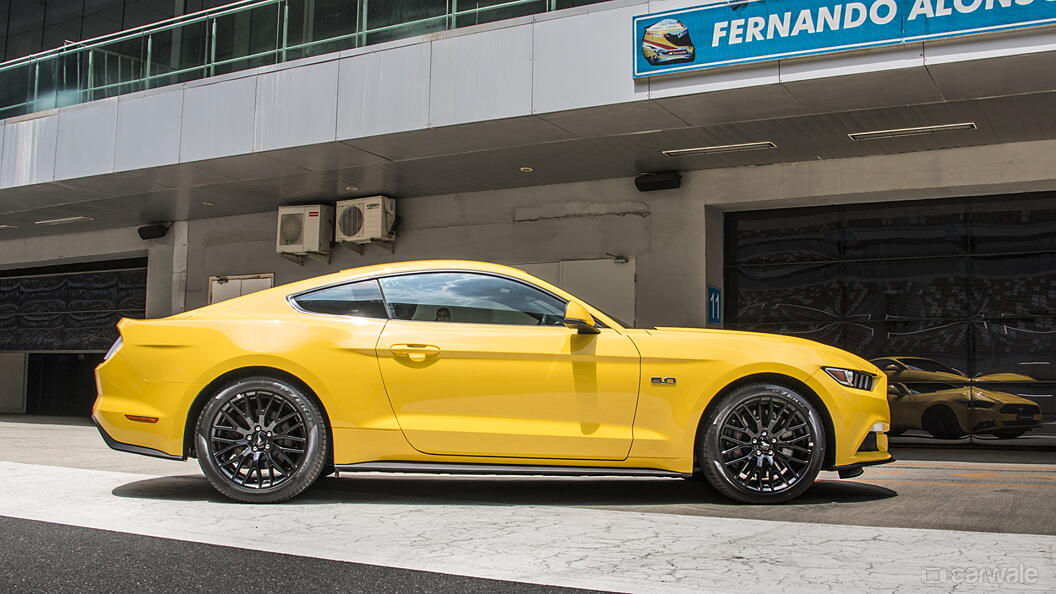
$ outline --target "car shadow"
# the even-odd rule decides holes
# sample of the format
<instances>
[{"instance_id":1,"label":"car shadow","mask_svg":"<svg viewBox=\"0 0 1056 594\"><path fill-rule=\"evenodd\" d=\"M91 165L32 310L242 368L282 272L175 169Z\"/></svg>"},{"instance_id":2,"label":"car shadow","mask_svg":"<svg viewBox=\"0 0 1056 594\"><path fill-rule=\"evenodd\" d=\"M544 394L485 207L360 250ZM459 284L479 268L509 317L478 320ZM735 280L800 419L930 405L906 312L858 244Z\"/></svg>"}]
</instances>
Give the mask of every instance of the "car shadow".
<instances>
[{"instance_id":1,"label":"car shadow","mask_svg":"<svg viewBox=\"0 0 1056 594\"><path fill-rule=\"evenodd\" d=\"M426 475L359 475L345 473L340 478L325 477L295 499L297 504L321 504L344 503L426 505L524 505L578 507L619 507L709 505L745 507L724 497L705 482L678 479L601 477L581 478L445 476ZM217 493L202 475L184 475L145 479L121 485L111 491L116 497L179 501L233 502ZM885 487L852 481L819 480L802 496L785 505L805 506L866 502L894 497L898 492Z\"/></svg>"}]
</instances>

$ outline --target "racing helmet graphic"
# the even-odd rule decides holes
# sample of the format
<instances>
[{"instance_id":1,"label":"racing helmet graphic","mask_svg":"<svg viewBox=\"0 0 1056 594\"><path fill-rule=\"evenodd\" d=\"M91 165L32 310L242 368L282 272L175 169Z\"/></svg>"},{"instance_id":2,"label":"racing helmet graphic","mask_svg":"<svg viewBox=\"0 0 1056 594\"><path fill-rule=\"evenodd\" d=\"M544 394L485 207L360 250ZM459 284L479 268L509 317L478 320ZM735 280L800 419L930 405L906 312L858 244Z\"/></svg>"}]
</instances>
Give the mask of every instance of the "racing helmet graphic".
<instances>
[{"instance_id":1,"label":"racing helmet graphic","mask_svg":"<svg viewBox=\"0 0 1056 594\"><path fill-rule=\"evenodd\" d=\"M690 62L695 59L695 49L692 43L688 28L681 22L675 19L664 19L649 26L645 29L642 43L642 54L649 64L654 65Z\"/></svg>"}]
</instances>

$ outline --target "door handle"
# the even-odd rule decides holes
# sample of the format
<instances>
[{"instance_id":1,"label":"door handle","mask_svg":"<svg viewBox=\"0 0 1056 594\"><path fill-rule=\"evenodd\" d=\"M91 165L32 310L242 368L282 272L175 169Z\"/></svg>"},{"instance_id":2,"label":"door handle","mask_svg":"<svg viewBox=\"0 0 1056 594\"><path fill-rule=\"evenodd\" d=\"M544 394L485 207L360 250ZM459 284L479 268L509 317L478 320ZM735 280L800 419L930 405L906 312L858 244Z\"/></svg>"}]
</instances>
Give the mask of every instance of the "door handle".
<instances>
[{"instance_id":1,"label":"door handle","mask_svg":"<svg viewBox=\"0 0 1056 594\"><path fill-rule=\"evenodd\" d=\"M393 344L389 350L395 356L405 357L414 362L423 362L428 358L437 356L440 352L439 348L433 345L417 344Z\"/></svg>"}]
</instances>

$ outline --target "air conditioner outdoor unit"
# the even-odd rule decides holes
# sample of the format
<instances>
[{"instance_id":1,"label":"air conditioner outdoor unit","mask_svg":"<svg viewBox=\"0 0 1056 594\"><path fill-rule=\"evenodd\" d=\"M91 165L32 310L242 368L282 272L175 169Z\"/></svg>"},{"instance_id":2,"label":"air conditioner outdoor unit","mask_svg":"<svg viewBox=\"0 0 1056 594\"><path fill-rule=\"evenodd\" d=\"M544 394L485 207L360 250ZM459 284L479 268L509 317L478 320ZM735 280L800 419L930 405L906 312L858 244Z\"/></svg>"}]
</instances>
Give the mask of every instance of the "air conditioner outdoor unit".
<instances>
[{"instance_id":1,"label":"air conditioner outdoor unit","mask_svg":"<svg viewBox=\"0 0 1056 594\"><path fill-rule=\"evenodd\" d=\"M337 242L365 244L375 240L392 241L396 238L393 231L395 222L395 200L385 196L372 196L368 197L339 201L336 206L336 238Z\"/></svg>"},{"instance_id":2,"label":"air conditioner outdoor unit","mask_svg":"<svg viewBox=\"0 0 1056 594\"><path fill-rule=\"evenodd\" d=\"M300 206L279 206L276 249L278 253L298 255L327 255L330 251L330 246L333 236L333 207L326 205L304 205Z\"/></svg>"}]
</instances>

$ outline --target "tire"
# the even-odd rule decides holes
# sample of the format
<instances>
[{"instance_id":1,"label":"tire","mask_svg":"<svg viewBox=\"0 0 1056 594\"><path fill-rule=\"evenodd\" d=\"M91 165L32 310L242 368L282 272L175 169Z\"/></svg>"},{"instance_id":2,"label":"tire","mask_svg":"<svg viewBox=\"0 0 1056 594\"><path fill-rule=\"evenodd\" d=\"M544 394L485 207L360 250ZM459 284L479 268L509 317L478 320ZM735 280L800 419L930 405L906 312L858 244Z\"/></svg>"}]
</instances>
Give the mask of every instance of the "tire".
<instances>
[{"instance_id":1,"label":"tire","mask_svg":"<svg viewBox=\"0 0 1056 594\"><path fill-rule=\"evenodd\" d=\"M698 458L701 462L701 472L716 490L733 500L754 504L769 504L785 502L798 497L813 484L823 464L826 448L826 435L819 413L810 402L794 390L774 384L757 383L741 387L724 397L705 418L698 441Z\"/></svg>"},{"instance_id":2,"label":"tire","mask_svg":"<svg viewBox=\"0 0 1056 594\"><path fill-rule=\"evenodd\" d=\"M1027 433L1027 429L1005 429L1001 430L993 431L993 434L996 438L1004 440L1011 439L1015 439Z\"/></svg>"},{"instance_id":3,"label":"tire","mask_svg":"<svg viewBox=\"0 0 1056 594\"><path fill-rule=\"evenodd\" d=\"M328 454L330 447L325 417L317 404L302 388L290 382L270 377L256 376L238 380L219 389L204 406L196 423L195 440L199 463L207 479L220 493L234 500L250 503L276 503L295 497L314 483L330 465Z\"/></svg>"},{"instance_id":4,"label":"tire","mask_svg":"<svg viewBox=\"0 0 1056 594\"><path fill-rule=\"evenodd\" d=\"M948 408L940 405L927 410L924 414L922 420L922 425L924 429L936 439L942 439L953 440L962 438L967 434L961 427L955 413Z\"/></svg>"}]
</instances>

